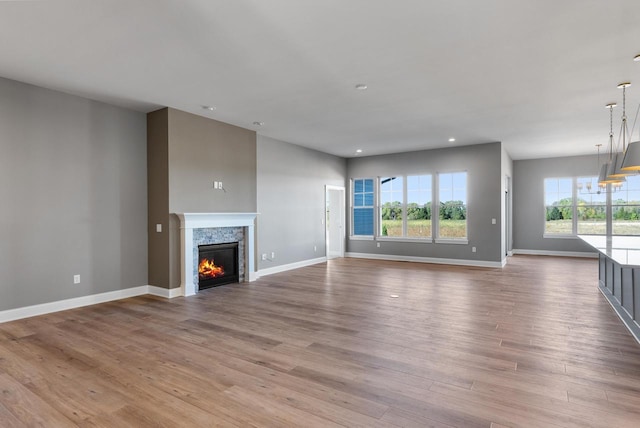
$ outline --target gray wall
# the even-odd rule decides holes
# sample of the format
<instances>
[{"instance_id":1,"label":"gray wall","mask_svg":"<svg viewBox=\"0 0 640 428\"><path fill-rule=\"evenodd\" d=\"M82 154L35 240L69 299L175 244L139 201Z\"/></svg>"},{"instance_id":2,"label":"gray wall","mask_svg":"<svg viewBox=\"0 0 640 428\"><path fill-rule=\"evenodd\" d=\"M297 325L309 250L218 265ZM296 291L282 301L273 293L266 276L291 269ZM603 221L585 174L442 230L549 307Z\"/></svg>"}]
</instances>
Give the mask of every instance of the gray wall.
<instances>
[{"instance_id":1,"label":"gray wall","mask_svg":"<svg viewBox=\"0 0 640 428\"><path fill-rule=\"evenodd\" d=\"M374 241L350 240L347 244L347 251L361 253L487 261L496 262L502 260L501 251L501 211L503 194L502 161L502 143L491 143L487 144L404 153L389 155L354 158L348 159L347 172L349 178L362 178L383 176L460 171L468 171L468 245L454 244L433 244L383 241L379 249ZM477 247L476 254L471 251L472 245ZM496 225L491 224L492 217L498 221Z\"/></svg>"},{"instance_id":2,"label":"gray wall","mask_svg":"<svg viewBox=\"0 0 640 428\"><path fill-rule=\"evenodd\" d=\"M0 78L0 237L0 310L4 310L123 289L147 284L147 200L145 115L93 101ZM81 274L81 284L73 284L73 274Z\"/></svg>"},{"instance_id":3,"label":"gray wall","mask_svg":"<svg viewBox=\"0 0 640 428\"><path fill-rule=\"evenodd\" d=\"M346 160L341 158L258 135L257 140L257 191L258 197L257 254L276 252L276 259L263 261L258 257L258 268L263 269L325 256L325 227L323 223L325 212L325 185L345 186L346 168Z\"/></svg>"},{"instance_id":4,"label":"gray wall","mask_svg":"<svg viewBox=\"0 0 640 428\"><path fill-rule=\"evenodd\" d=\"M545 217L544 198L544 179L551 177L591 176L598 175L597 156L584 156L514 161L513 197L514 211L514 250L557 251L580 252L594 252L589 246L577 238L570 239L564 238L543 238Z\"/></svg>"},{"instance_id":5,"label":"gray wall","mask_svg":"<svg viewBox=\"0 0 640 428\"><path fill-rule=\"evenodd\" d=\"M256 189L256 132L170 108L166 108L147 114L149 162L149 277L151 285L166 288L176 288L180 286L180 242L179 219L172 213L257 212ZM213 189L213 181L222 181L226 191ZM155 228L158 223L163 225L162 232L158 233Z\"/></svg>"}]
</instances>

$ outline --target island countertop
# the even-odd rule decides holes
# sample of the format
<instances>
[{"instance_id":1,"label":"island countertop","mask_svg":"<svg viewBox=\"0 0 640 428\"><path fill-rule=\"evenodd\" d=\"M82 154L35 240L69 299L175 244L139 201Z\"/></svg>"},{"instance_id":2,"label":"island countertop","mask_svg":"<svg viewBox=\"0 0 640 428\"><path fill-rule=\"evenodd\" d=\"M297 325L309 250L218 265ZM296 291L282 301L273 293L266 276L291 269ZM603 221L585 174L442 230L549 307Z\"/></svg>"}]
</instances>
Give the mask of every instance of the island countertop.
<instances>
[{"instance_id":1,"label":"island countertop","mask_svg":"<svg viewBox=\"0 0 640 428\"><path fill-rule=\"evenodd\" d=\"M640 236L617 236L595 235L578 235L578 237L604 255L622 266L635 267L640 267Z\"/></svg>"}]
</instances>

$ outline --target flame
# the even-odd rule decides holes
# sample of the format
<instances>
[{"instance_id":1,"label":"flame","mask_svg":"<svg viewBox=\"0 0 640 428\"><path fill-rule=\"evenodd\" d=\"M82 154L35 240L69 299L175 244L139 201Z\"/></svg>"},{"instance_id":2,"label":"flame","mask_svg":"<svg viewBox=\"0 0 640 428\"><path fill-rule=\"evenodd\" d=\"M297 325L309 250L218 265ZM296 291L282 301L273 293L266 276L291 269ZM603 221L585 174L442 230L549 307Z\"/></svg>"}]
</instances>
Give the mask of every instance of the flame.
<instances>
[{"instance_id":1,"label":"flame","mask_svg":"<svg viewBox=\"0 0 640 428\"><path fill-rule=\"evenodd\" d=\"M205 258L205 259L201 260L198 268L199 278L203 279L214 278L219 277L224 275L224 270L222 266L216 266L213 259L210 260Z\"/></svg>"}]
</instances>

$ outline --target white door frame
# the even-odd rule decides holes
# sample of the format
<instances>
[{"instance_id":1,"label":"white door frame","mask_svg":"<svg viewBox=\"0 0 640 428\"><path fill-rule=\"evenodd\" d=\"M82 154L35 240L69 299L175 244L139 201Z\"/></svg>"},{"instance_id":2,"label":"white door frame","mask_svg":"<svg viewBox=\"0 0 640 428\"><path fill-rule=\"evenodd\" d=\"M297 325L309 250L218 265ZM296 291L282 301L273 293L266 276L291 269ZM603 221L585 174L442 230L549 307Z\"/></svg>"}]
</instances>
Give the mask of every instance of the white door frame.
<instances>
[{"instance_id":1,"label":"white door frame","mask_svg":"<svg viewBox=\"0 0 640 428\"><path fill-rule=\"evenodd\" d=\"M346 215L345 202L346 204L345 193L345 187L330 185L325 185L325 192L325 254L328 259L344 257L345 249L346 230L345 229ZM340 206L336 207L339 212L339 222L336 226L333 222L329 222L327 218L327 208L330 202L329 193L331 191L336 191L340 192ZM329 238L331 234L329 228L339 226L339 237L340 247L338 252L330 252L330 240Z\"/></svg>"},{"instance_id":2,"label":"white door frame","mask_svg":"<svg viewBox=\"0 0 640 428\"><path fill-rule=\"evenodd\" d=\"M513 247L512 226L512 190L511 177L507 175L505 177L505 222L504 226L505 230L505 253L507 253L502 256L510 256L513 254L512 245Z\"/></svg>"}]
</instances>

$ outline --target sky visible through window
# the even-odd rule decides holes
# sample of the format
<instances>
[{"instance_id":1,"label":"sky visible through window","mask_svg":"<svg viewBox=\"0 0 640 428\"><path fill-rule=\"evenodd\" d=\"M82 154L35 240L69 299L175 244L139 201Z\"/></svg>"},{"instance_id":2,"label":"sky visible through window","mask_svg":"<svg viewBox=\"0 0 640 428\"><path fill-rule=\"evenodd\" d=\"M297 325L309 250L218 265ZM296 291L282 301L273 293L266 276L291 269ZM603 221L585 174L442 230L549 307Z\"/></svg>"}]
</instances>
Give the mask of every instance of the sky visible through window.
<instances>
[{"instance_id":1,"label":"sky visible through window","mask_svg":"<svg viewBox=\"0 0 640 428\"><path fill-rule=\"evenodd\" d=\"M441 202L450 201L462 201L465 206L467 202L466 181L467 179L465 171L458 173L443 173L439 175L439 198Z\"/></svg>"}]
</instances>

